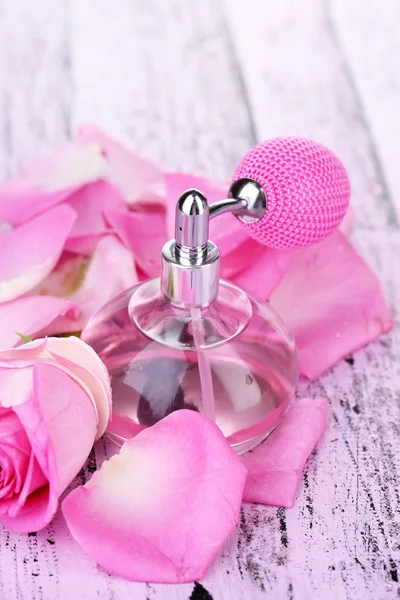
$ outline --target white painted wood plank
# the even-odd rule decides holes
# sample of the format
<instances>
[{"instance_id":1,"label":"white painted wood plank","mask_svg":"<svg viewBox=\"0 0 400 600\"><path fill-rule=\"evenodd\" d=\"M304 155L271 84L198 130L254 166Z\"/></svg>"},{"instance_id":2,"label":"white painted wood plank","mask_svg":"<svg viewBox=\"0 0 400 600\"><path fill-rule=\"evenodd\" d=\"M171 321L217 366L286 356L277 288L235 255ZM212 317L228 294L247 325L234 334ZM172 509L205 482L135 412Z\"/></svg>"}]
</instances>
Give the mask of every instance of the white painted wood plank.
<instances>
[{"instance_id":1,"label":"white painted wood plank","mask_svg":"<svg viewBox=\"0 0 400 600\"><path fill-rule=\"evenodd\" d=\"M69 137L69 115L71 91L69 68L68 29L68 13L66 4L44 0L29 2L22 0L2 1L0 10L0 180L14 173L22 161L33 156L43 153Z\"/></svg>"},{"instance_id":2,"label":"white painted wood plank","mask_svg":"<svg viewBox=\"0 0 400 600\"><path fill-rule=\"evenodd\" d=\"M98 0L94 6L92 0L71 0L72 12L72 71L76 88L73 106L73 125L89 121L94 122L113 134L130 142L137 150L171 168L192 171L220 179L231 178L236 163L253 142L248 116L230 47L224 34L224 23L218 5L210 0L199 2L183 0L149 2L145 0Z\"/></svg>"},{"instance_id":3,"label":"white painted wood plank","mask_svg":"<svg viewBox=\"0 0 400 600\"><path fill-rule=\"evenodd\" d=\"M234 41L252 109L257 137L261 139L283 135L299 135L313 138L325 144L339 155L349 172L352 185L352 201L357 213L357 221L361 225L373 228L382 228L396 220L395 212L390 200L390 193L374 147L368 123L362 111L362 100L358 94L329 20L326 3L319 0L310 0L301 3L284 0L277 2L266 2L262 0L225 0L225 10ZM343 1L343 20L346 20L346 9ZM359 3L359 11L364 11L364 3Z\"/></svg>"},{"instance_id":4,"label":"white painted wood plank","mask_svg":"<svg viewBox=\"0 0 400 600\"><path fill-rule=\"evenodd\" d=\"M329 3L332 23L346 58L356 88L362 100L362 107L368 120L373 140L382 160L383 168L397 213L400 219L400 180L399 157L400 123L400 4L395 0L383 0L378 4L372 0L336 0Z\"/></svg>"}]
</instances>

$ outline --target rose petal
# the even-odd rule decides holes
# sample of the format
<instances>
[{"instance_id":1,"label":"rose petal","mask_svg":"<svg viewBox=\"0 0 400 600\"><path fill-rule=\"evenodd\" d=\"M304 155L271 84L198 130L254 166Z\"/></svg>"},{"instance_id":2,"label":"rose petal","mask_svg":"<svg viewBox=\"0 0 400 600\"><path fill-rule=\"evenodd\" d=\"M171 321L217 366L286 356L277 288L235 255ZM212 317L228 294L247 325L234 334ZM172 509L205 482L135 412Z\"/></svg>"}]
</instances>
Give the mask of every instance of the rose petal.
<instances>
[{"instance_id":1,"label":"rose petal","mask_svg":"<svg viewBox=\"0 0 400 600\"><path fill-rule=\"evenodd\" d=\"M3 368L0 372L0 385L3 392L2 406L8 407L23 403L30 399L32 391L32 383L31 368L38 363L55 365L74 380L86 392L88 400L92 405L96 416L97 430L97 439L103 434L110 418L111 406L111 391L108 373L101 360L92 348L74 336L68 338L45 338L45 345L36 345L33 350L30 343L21 347L19 356L16 352L1 352L0 364ZM27 355L23 356L25 350ZM74 360L69 358L73 356Z\"/></svg>"},{"instance_id":2,"label":"rose petal","mask_svg":"<svg viewBox=\"0 0 400 600\"><path fill-rule=\"evenodd\" d=\"M77 290L82 283L86 274L89 263L89 259L71 252L64 251L59 260L49 275L37 286L29 293L41 295L67 297Z\"/></svg>"},{"instance_id":3,"label":"rose petal","mask_svg":"<svg viewBox=\"0 0 400 600\"><path fill-rule=\"evenodd\" d=\"M106 236L100 240L93 255L86 274L82 284L70 298L77 302L82 310L80 321L82 328L93 313L111 299L137 283L137 277L131 254L126 250L115 236ZM106 275L106 282L103 280Z\"/></svg>"},{"instance_id":4,"label":"rose petal","mask_svg":"<svg viewBox=\"0 0 400 600\"><path fill-rule=\"evenodd\" d=\"M28 366L32 364L32 359L39 355L45 348L47 341L46 339L37 339L18 348L15 348L0 350L0 366L7 368L14 368L22 366Z\"/></svg>"},{"instance_id":5,"label":"rose petal","mask_svg":"<svg viewBox=\"0 0 400 600\"><path fill-rule=\"evenodd\" d=\"M99 145L108 163L108 179L117 187L128 204L138 203L145 204L162 203L163 188L162 171L157 165L133 152L126 149L116 141L109 137L100 129L92 125L85 125L78 130L78 138L83 142L91 142Z\"/></svg>"},{"instance_id":6,"label":"rose petal","mask_svg":"<svg viewBox=\"0 0 400 600\"><path fill-rule=\"evenodd\" d=\"M12 410L6 410L2 409L0 416L0 438L2 442L2 445L6 444L15 448L29 458L30 452L30 445L26 435L20 435L25 432L20 421Z\"/></svg>"},{"instance_id":7,"label":"rose petal","mask_svg":"<svg viewBox=\"0 0 400 600\"><path fill-rule=\"evenodd\" d=\"M68 375L55 366L39 363L34 366L34 390L35 402L39 409L46 431L54 452L56 464L59 489L64 490L82 466L92 448L96 433L96 417L92 405L83 389ZM36 431L31 428L29 423L24 423L32 444L32 437L36 437ZM17 410L20 419L23 406L19 406ZM55 389L57 398L55 399Z\"/></svg>"},{"instance_id":8,"label":"rose petal","mask_svg":"<svg viewBox=\"0 0 400 600\"><path fill-rule=\"evenodd\" d=\"M134 422L130 417L122 416L113 413L107 429L108 433L114 436L118 439L125 440L135 437L139 432L144 430L148 428L148 425L139 424Z\"/></svg>"},{"instance_id":9,"label":"rose petal","mask_svg":"<svg viewBox=\"0 0 400 600\"><path fill-rule=\"evenodd\" d=\"M325 398L312 399L305 398L296 402L287 413L281 422L265 442L243 458L248 471L243 500L249 502L253 502L290 508L293 504L304 466L308 458L327 426L328 402Z\"/></svg>"},{"instance_id":10,"label":"rose petal","mask_svg":"<svg viewBox=\"0 0 400 600\"><path fill-rule=\"evenodd\" d=\"M349 236L353 229L356 218L356 214L352 206L349 206L349 207L343 219L338 228L341 233L346 236Z\"/></svg>"},{"instance_id":11,"label":"rose petal","mask_svg":"<svg viewBox=\"0 0 400 600\"><path fill-rule=\"evenodd\" d=\"M90 390L94 398L96 406L98 418L97 431L96 438L101 437L106 429L111 413L111 397L110 378L106 367L94 350L87 344L80 339L75 337L71 337L66 344L65 339L57 338L47 338L46 349L55 358L57 363L66 367L69 373L74 374L78 380L85 383Z\"/></svg>"},{"instance_id":12,"label":"rose petal","mask_svg":"<svg viewBox=\"0 0 400 600\"><path fill-rule=\"evenodd\" d=\"M13 406L15 411L10 411L1 414L0 423L1 451L1 461L2 475L7 467L12 471L13 477L11 481L13 493L4 498L0 502L0 521L6 526L12 529L26 531L35 529L35 527L25 529L21 524L25 522L25 516L20 521L21 510L25 514L30 511L31 502L27 502L28 498L43 486L47 485L47 479L39 465L32 451L31 445L23 424L16 414L22 405L32 405L33 367L27 368L0 370L0 376L3 406ZM9 466L5 461L7 456L11 462ZM2 492L6 489L2 486Z\"/></svg>"},{"instance_id":13,"label":"rose petal","mask_svg":"<svg viewBox=\"0 0 400 600\"><path fill-rule=\"evenodd\" d=\"M0 481L0 515L5 514L16 505L18 511L18 496L23 486L29 466L29 454L20 453L18 449L11 446L6 443L2 443L0 450L0 462L1 468Z\"/></svg>"},{"instance_id":14,"label":"rose petal","mask_svg":"<svg viewBox=\"0 0 400 600\"><path fill-rule=\"evenodd\" d=\"M32 363L26 361L24 365L17 365L9 364L9 368L1 369L0 372L0 386L1 392L0 401L2 408L10 408L29 401L32 394L32 378L33 374L32 369Z\"/></svg>"},{"instance_id":15,"label":"rose petal","mask_svg":"<svg viewBox=\"0 0 400 600\"><path fill-rule=\"evenodd\" d=\"M29 495L24 506L20 508L18 513L14 516L14 512L11 508L11 515L7 514L0 515L0 522L8 529L21 533L37 532L48 525L57 511L58 505L58 497L49 485L44 485ZM10 508L16 504L10 502Z\"/></svg>"},{"instance_id":16,"label":"rose petal","mask_svg":"<svg viewBox=\"0 0 400 600\"><path fill-rule=\"evenodd\" d=\"M67 203L76 213L78 218L65 244L65 249L74 252L88 256L92 254L100 238L105 234L110 232L110 228L106 226L103 213L108 210L122 210L126 207L124 201L121 195L113 185L106 181L102 180L86 185L76 192L68 199Z\"/></svg>"},{"instance_id":17,"label":"rose petal","mask_svg":"<svg viewBox=\"0 0 400 600\"><path fill-rule=\"evenodd\" d=\"M9 500L15 504L15 494L18 494L22 488L28 470L31 451L30 444L19 419L12 410L2 411L0 418L0 437L1 441L0 454L1 478L0 501L0 515L7 511L11 502L4 503L4 500Z\"/></svg>"},{"instance_id":18,"label":"rose petal","mask_svg":"<svg viewBox=\"0 0 400 600\"><path fill-rule=\"evenodd\" d=\"M31 452L29 459L29 463L27 472L24 478L24 481L22 489L18 496L17 501L8 509L8 516L14 518L20 514L21 510L25 507L28 497L42 487L48 485L47 479L43 473L34 454Z\"/></svg>"},{"instance_id":19,"label":"rose petal","mask_svg":"<svg viewBox=\"0 0 400 600\"><path fill-rule=\"evenodd\" d=\"M66 338L47 338L43 340L36 340L18 348L7 351L0 351L0 366L4 368L0 370L0 388L3 393L0 402L3 407L9 407L26 402L30 397L32 389L32 382L31 367L40 362L56 366L80 385L86 392L95 412L97 421L97 438L103 434L110 417L111 407L111 394L110 379L106 367L94 350L87 344L74 336Z\"/></svg>"},{"instance_id":20,"label":"rose petal","mask_svg":"<svg viewBox=\"0 0 400 600\"><path fill-rule=\"evenodd\" d=\"M17 331L31 337L46 327L49 332L51 329L51 324L58 316L66 316L73 320L77 318L80 311L77 304L69 300L46 296L24 296L15 300L6 303L0 304L0 348L9 348L21 342L20 336L16 333Z\"/></svg>"},{"instance_id":21,"label":"rose petal","mask_svg":"<svg viewBox=\"0 0 400 600\"><path fill-rule=\"evenodd\" d=\"M0 220L0 235L2 235L7 232L11 231L13 228L13 226L9 223L5 221Z\"/></svg>"},{"instance_id":22,"label":"rose petal","mask_svg":"<svg viewBox=\"0 0 400 600\"><path fill-rule=\"evenodd\" d=\"M161 262L161 251L163 246L167 240L165 220L165 210L158 206L154 206L152 210L147 210L146 212L130 211L105 211L105 217L123 243L132 253L138 266L150 277L155 277L160 276Z\"/></svg>"},{"instance_id":23,"label":"rose petal","mask_svg":"<svg viewBox=\"0 0 400 600\"><path fill-rule=\"evenodd\" d=\"M248 256L248 267L233 278L233 282L258 298L264 300L268 299L271 293L277 286L288 271L292 260L293 251L270 248L264 248L258 244L262 251L261 256L257 259L251 255Z\"/></svg>"},{"instance_id":24,"label":"rose petal","mask_svg":"<svg viewBox=\"0 0 400 600\"><path fill-rule=\"evenodd\" d=\"M315 379L345 356L365 345L392 327L392 320L381 291L379 282L374 274L343 235L339 232L335 232L325 240L312 247L296 251L293 255L293 260L291 268L271 296L270 302L283 319L294 336L298 350L300 372L311 380Z\"/></svg>"},{"instance_id":25,"label":"rose petal","mask_svg":"<svg viewBox=\"0 0 400 600\"><path fill-rule=\"evenodd\" d=\"M154 582L177 582L192 581L201 578L238 521L242 493L246 475L244 465L227 443L217 426L206 417L192 411L182 410L173 413L152 427L141 432L135 438L124 445L120 453L104 464L87 485L74 490L63 503L62 510L74 538L101 565L109 570L132 580Z\"/></svg>"},{"instance_id":26,"label":"rose petal","mask_svg":"<svg viewBox=\"0 0 400 600\"><path fill-rule=\"evenodd\" d=\"M78 304L81 312L77 320L73 320L67 317L59 317L51 326L52 333L73 332L82 330L91 316L107 302L124 291L137 283L138 279L131 253L125 249L119 240L115 236L109 235L102 238L99 242L88 266L87 271L79 287L72 293L68 294L68 299ZM45 329L41 332L44 337L49 332Z\"/></svg>"},{"instance_id":27,"label":"rose petal","mask_svg":"<svg viewBox=\"0 0 400 600\"><path fill-rule=\"evenodd\" d=\"M43 484L43 478L37 477L40 470L34 470L34 458L32 458L30 444L23 427L16 414L12 410L1 413L0 422L0 435L1 441L0 454L1 478L0 501L0 515L8 515L12 516L18 513L25 499L29 489L35 490Z\"/></svg>"},{"instance_id":28,"label":"rose petal","mask_svg":"<svg viewBox=\"0 0 400 600\"><path fill-rule=\"evenodd\" d=\"M48 156L31 162L20 176L15 179L5 183L0 188L0 218L13 224L18 225L30 220L37 215L61 202L81 186L100 177L104 161L99 145L93 142L72 142L55 151Z\"/></svg>"},{"instance_id":29,"label":"rose petal","mask_svg":"<svg viewBox=\"0 0 400 600\"><path fill-rule=\"evenodd\" d=\"M258 262L262 256L265 248L254 240L250 238L248 238L229 253L221 255L221 278L227 280L234 280L237 275L244 272L254 264Z\"/></svg>"},{"instance_id":30,"label":"rose petal","mask_svg":"<svg viewBox=\"0 0 400 600\"><path fill-rule=\"evenodd\" d=\"M0 302L11 300L30 290L49 274L59 259L66 239L76 218L74 211L66 206L59 206L43 214L0 237L0 254L3 258L0 263Z\"/></svg>"},{"instance_id":31,"label":"rose petal","mask_svg":"<svg viewBox=\"0 0 400 600\"><path fill-rule=\"evenodd\" d=\"M28 489L26 501L17 513L13 510L10 516L2 515L0 519L5 526L20 532L36 531L46 526L52 519L57 509L59 495L72 480L84 463L92 447L96 431L96 416L91 403L84 389L58 367L38 362L34 367L34 379L33 395L30 401L17 405L14 409L25 430L38 466L32 462L32 471L27 483ZM29 491L39 483L42 487L33 493ZM38 468L44 476L41 483ZM49 483L43 487L43 482Z\"/></svg>"}]
</instances>

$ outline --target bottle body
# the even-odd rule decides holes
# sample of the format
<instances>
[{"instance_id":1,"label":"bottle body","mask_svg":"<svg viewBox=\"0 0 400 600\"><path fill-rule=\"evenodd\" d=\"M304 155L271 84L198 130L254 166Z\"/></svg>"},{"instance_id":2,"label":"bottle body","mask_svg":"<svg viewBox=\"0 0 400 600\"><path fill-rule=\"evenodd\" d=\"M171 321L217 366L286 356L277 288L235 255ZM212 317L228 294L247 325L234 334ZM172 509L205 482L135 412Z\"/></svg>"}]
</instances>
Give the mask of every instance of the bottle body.
<instances>
[{"instance_id":1,"label":"bottle body","mask_svg":"<svg viewBox=\"0 0 400 600\"><path fill-rule=\"evenodd\" d=\"M160 279L153 279L132 288L110 302L93 316L81 337L94 348L106 365L110 373L113 393L113 414L108 430L109 437L120 444L174 411L184 408L201 412L213 419L239 454L254 447L274 428L286 410L295 390L298 376L296 353L293 340L276 314L266 303L258 302L230 283L220 281L218 297L208 308L190 310L176 308L160 294Z\"/></svg>"}]
</instances>

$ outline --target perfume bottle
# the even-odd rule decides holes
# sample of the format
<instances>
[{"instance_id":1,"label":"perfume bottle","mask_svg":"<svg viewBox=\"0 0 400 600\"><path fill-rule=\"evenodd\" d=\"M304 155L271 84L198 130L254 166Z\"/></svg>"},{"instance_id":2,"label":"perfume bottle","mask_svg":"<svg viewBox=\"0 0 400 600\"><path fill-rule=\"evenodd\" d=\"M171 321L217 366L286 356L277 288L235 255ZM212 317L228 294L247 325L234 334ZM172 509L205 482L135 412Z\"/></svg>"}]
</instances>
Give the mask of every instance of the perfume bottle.
<instances>
[{"instance_id":1,"label":"perfume bottle","mask_svg":"<svg viewBox=\"0 0 400 600\"><path fill-rule=\"evenodd\" d=\"M299 138L279 138L255 147L244 158L237 169L228 197L210 206L200 190L187 190L178 201L176 209L175 239L167 242L162 250L161 276L139 284L109 302L92 317L81 336L101 357L110 372L113 395L113 411L107 435L119 445L175 410L187 409L201 412L213 419L239 454L252 449L272 431L286 410L296 388L298 372L294 340L279 317L266 302L261 302L233 284L219 279L220 256L218 248L209 238L209 221L230 210L241 220L251 236L269 246L288 248L302 247L318 241L335 229L345 214L349 199L349 183L343 166L331 152L317 143Z\"/></svg>"}]
</instances>

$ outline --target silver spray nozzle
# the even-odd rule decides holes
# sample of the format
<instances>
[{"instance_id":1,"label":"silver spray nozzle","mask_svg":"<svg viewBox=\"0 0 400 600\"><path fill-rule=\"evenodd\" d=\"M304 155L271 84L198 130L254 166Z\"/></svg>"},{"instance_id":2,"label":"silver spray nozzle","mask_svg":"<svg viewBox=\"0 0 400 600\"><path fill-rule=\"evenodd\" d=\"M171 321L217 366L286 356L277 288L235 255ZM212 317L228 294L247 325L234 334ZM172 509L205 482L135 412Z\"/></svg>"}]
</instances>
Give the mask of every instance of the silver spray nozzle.
<instances>
[{"instance_id":1,"label":"silver spray nozzle","mask_svg":"<svg viewBox=\"0 0 400 600\"><path fill-rule=\"evenodd\" d=\"M209 231L210 208L204 195L193 189L184 193L178 201L176 209L175 239L166 243L162 251L162 263L161 286L163 295L176 307L183 308L206 307L216 299L218 293L219 275L219 261L220 255L217 246L208 239Z\"/></svg>"},{"instance_id":2,"label":"silver spray nozzle","mask_svg":"<svg viewBox=\"0 0 400 600\"><path fill-rule=\"evenodd\" d=\"M229 193L229 198L209 206L206 198L200 191L193 189L186 191L179 199L176 208L175 239L168 242L164 247L162 253L162 268L161 285L163 295L174 305L181 308L199 308L208 306L216 299L218 292L220 260L220 255L217 246L209 239L209 220L226 212L231 212L244 222L251 222L259 219L265 214L266 202L265 194L255 181L245 179L233 184Z\"/></svg>"},{"instance_id":3,"label":"silver spray nozzle","mask_svg":"<svg viewBox=\"0 0 400 600\"><path fill-rule=\"evenodd\" d=\"M176 211L175 236L176 242L179 246L196 248L206 246L208 241L209 229L210 209L206 197L198 190L192 189L185 192L177 202Z\"/></svg>"}]
</instances>

